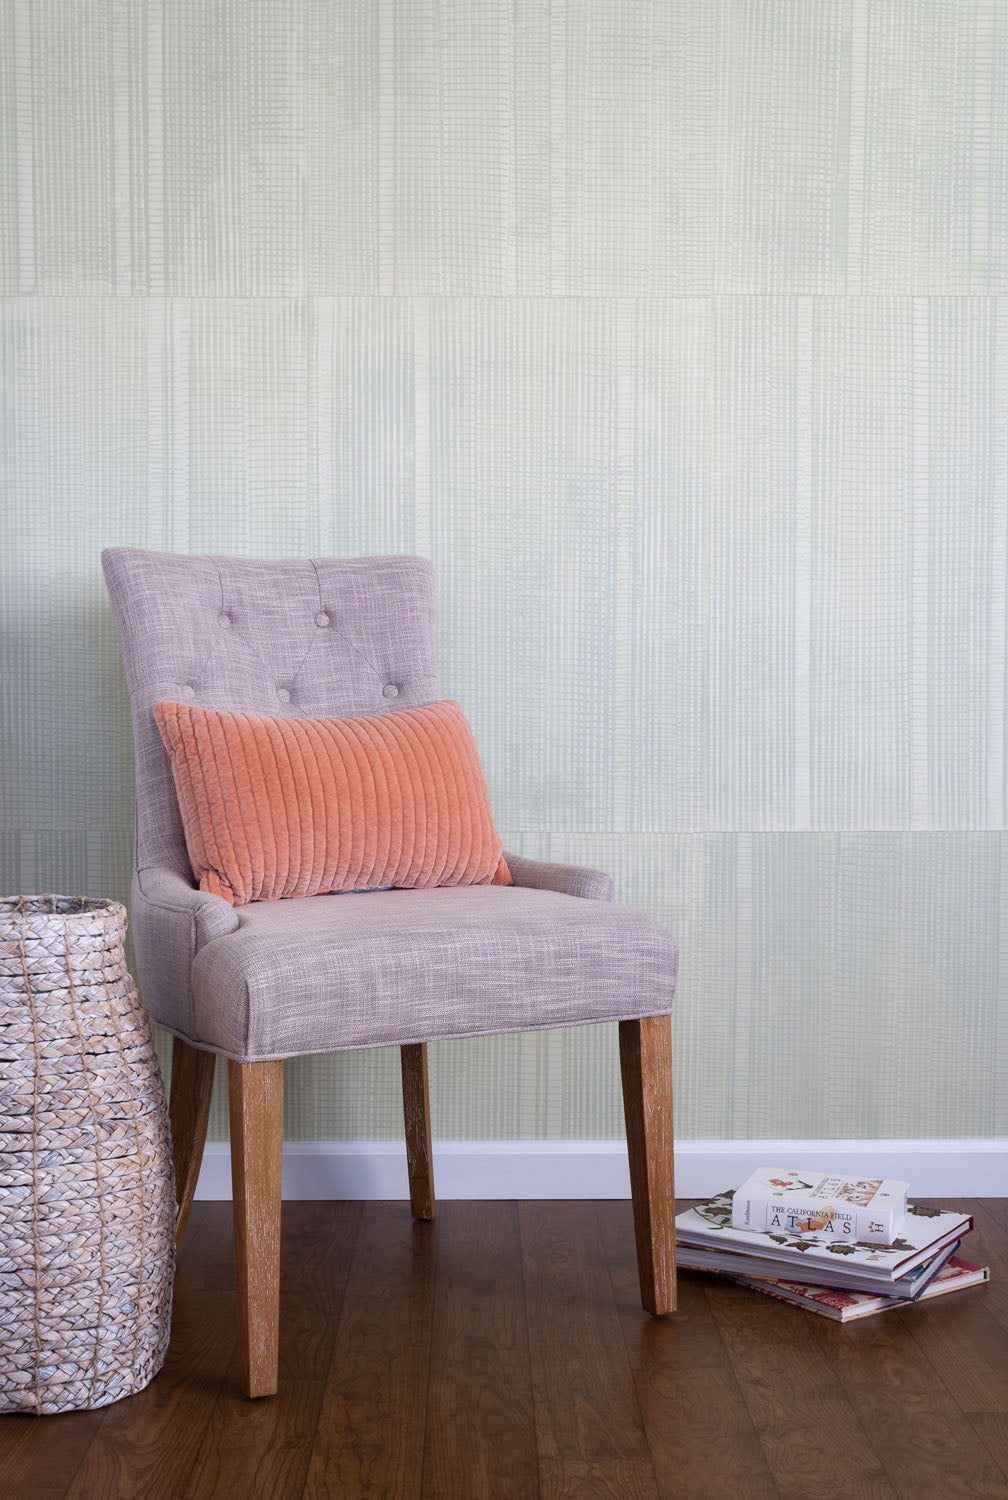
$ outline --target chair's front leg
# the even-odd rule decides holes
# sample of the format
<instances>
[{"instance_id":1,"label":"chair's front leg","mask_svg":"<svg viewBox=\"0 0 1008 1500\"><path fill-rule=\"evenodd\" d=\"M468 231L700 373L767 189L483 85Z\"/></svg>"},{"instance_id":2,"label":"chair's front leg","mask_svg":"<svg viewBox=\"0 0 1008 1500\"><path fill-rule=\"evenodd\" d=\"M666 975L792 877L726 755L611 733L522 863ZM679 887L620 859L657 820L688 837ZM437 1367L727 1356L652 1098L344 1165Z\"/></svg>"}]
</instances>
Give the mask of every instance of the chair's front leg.
<instances>
[{"instance_id":1,"label":"chair's front leg","mask_svg":"<svg viewBox=\"0 0 1008 1500\"><path fill-rule=\"evenodd\" d=\"M621 1071L641 1297L644 1308L657 1317L676 1308L675 1219L673 1148L671 1027L669 1015L623 1021L619 1025Z\"/></svg>"},{"instance_id":2,"label":"chair's front leg","mask_svg":"<svg viewBox=\"0 0 1008 1500\"><path fill-rule=\"evenodd\" d=\"M211 1104L216 1055L199 1049L173 1036L169 1112L177 1206L175 1235L176 1251L180 1249L193 1199L203 1154Z\"/></svg>"},{"instance_id":3,"label":"chair's front leg","mask_svg":"<svg viewBox=\"0 0 1008 1500\"><path fill-rule=\"evenodd\" d=\"M432 1220L435 1208L427 1052L426 1043L401 1045L401 1062L405 1131L411 1209L414 1219Z\"/></svg>"},{"instance_id":4,"label":"chair's front leg","mask_svg":"<svg viewBox=\"0 0 1008 1500\"><path fill-rule=\"evenodd\" d=\"M251 1397L269 1396L277 1391L278 1363L283 1078L280 1061L245 1063L228 1060L229 1104L241 1381L245 1394Z\"/></svg>"}]
</instances>

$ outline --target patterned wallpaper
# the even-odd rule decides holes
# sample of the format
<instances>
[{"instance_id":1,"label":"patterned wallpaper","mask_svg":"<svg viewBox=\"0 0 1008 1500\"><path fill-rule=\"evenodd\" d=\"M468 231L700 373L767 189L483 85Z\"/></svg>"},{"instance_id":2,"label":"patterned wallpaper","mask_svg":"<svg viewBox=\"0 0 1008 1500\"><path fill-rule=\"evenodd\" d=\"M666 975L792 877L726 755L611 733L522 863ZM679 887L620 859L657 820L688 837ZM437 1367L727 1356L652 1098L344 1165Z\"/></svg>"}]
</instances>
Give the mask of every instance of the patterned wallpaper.
<instances>
[{"instance_id":1,"label":"patterned wallpaper","mask_svg":"<svg viewBox=\"0 0 1008 1500\"><path fill-rule=\"evenodd\" d=\"M0 9L0 475L2 502L0 870L5 888L126 895L131 834L131 748L124 688L97 555L107 543L260 556L423 552L438 565L442 683L471 716L509 846L609 868L622 898L667 922L682 942L678 1043L679 1134L689 1137L1008 1136L1008 843L1006 839L1006 570L1008 566L1008 7L996 0L234 0L8 0ZM440 1045L433 1058L436 1133L446 1137L608 1136L621 1128L611 1028ZM387 1051L289 1065L287 1133L309 1139L398 1134L397 1057Z\"/></svg>"}]
</instances>

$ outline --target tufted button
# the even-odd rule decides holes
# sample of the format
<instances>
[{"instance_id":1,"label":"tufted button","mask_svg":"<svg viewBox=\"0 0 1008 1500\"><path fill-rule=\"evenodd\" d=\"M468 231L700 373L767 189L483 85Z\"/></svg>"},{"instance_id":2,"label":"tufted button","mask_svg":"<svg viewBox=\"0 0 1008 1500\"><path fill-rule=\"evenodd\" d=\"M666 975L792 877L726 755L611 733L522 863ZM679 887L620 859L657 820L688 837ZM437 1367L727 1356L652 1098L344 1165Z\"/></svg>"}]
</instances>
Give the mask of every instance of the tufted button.
<instances>
[{"instance_id":1,"label":"tufted button","mask_svg":"<svg viewBox=\"0 0 1008 1500\"><path fill-rule=\"evenodd\" d=\"M387 683L383 689L383 695L387 698L391 699L397 697L399 692L398 686L392 683Z\"/></svg>"},{"instance_id":2,"label":"tufted button","mask_svg":"<svg viewBox=\"0 0 1008 1500\"><path fill-rule=\"evenodd\" d=\"M330 617L325 611L319 611L315 616L315 623L319 628L324 628L330 625Z\"/></svg>"},{"instance_id":3,"label":"tufted button","mask_svg":"<svg viewBox=\"0 0 1008 1500\"><path fill-rule=\"evenodd\" d=\"M195 696L195 688L190 684L184 684L181 691L183 699L193 699Z\"/></svg>"},{"instance_id":4,"label":"tufted button","mask_svg":"<svg viewBox=\"0 0 1008 1500\"><path fill-rule=\"evenodd\" d=\"M230 616L226 611L221 611L216 618L219 626L224 629L231 629L232 621Z\"/></svg>"},{"instance_id":5,"label":"tufted button","mask_svg":"<svg viewBox=\"0 0 1008 1500\"><path fill-rule=\"evenodd\" d=\"M277 691L278 700L284 703L290 702L291 698L290 690L284 687L280 687Z\"/></svg>"}]
</instances>

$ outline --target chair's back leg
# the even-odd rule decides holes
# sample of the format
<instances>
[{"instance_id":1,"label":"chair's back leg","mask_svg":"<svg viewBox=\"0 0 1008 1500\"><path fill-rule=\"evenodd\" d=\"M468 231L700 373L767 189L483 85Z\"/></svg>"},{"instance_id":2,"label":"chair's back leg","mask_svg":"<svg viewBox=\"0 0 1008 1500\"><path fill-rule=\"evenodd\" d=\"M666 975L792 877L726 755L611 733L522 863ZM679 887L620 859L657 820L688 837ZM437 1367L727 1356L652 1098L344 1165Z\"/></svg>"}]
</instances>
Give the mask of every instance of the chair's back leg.
<instances>
[{"instance_id":1,"label":"chair's back leg","mask_svg":"<svg viewBox=\"0 0 1008 1500\"><path fill-rule=\"evenodd\" d=\"M250 1398L276 1393L278 1377L279 1295L283 1110L283 1075L280 1061L244 1063L228 1061L233 1206L238 1303L239 1343L242 1388Z\"/></svg>"},{"instance_id":2,"label":"chair's back leg","mask_svg":"<svg viewBox=\"0 0 1008 1500\"><path fill-rule=\"evenodd\" d=\"M669 1015L620 1022L619 1031L622 1083L641 1296L644 1309L656 1316L675 1310L676 1303L676 1271L675 1256L671 1030Z\"/></svg>"},{"instance_id":3,"label":"chair's back leg","mask_svg":"<svg viewBox=\"0 0 1008 1500\"><path fill-rule=\"evenodd\" d=\"M176 1191L177 1209L175 1230L176 1250L180 1249L193 1199L203 1154L210 1110L216 1058L215 1054L198 1049L174 1036L172 1044L171 1078L169 1112Z\"/></svg>"},{"instance_id":4,"label":"chair's back leg","mask_svg":"<svg viewBox=\"0 0 1008 1500\"><path fill-rule=\"evenodd\" d=\"M435 1205L431 1133L427 1050L426 1043L401 1045L401 1062L406 1145L411 1209L414 1219L432 1220Z\"/></svg>"}]
</instances>

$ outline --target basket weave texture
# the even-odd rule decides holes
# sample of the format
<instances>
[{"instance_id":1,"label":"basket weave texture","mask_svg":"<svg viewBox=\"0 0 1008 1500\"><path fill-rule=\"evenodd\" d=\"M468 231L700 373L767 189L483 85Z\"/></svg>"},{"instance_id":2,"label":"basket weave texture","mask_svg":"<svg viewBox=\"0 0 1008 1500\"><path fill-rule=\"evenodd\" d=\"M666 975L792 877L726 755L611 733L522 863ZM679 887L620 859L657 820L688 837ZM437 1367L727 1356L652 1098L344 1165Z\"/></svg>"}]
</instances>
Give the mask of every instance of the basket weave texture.
<instances>
[{"instance_id":1,"label":"basket weave texture","mask_svg":"<svg viewBox=\"0 0 1008 1500\"><path fill-rule=\"evenodd\" d=\"M126 912L119 903L45 895L0 899L0 1411L51 1413L102 1406L143 1389L163 1363L169 1335L174 1256L174 1183L164 1091L147 1017L125 964Z\"/></svg>"}]
</instances>

